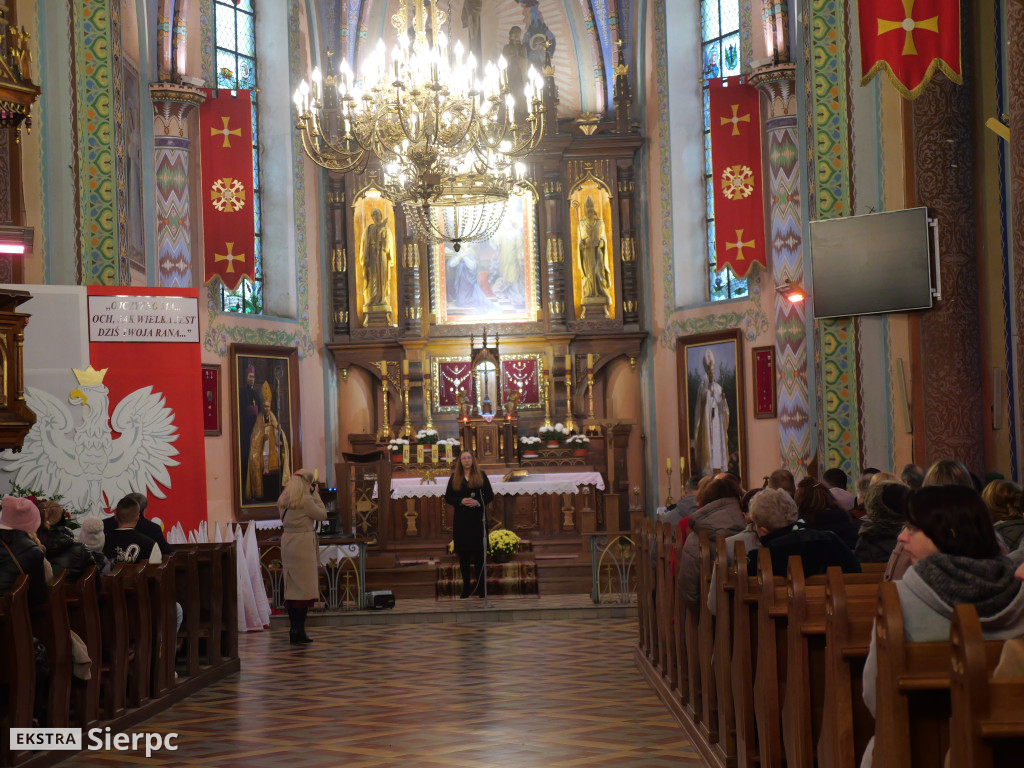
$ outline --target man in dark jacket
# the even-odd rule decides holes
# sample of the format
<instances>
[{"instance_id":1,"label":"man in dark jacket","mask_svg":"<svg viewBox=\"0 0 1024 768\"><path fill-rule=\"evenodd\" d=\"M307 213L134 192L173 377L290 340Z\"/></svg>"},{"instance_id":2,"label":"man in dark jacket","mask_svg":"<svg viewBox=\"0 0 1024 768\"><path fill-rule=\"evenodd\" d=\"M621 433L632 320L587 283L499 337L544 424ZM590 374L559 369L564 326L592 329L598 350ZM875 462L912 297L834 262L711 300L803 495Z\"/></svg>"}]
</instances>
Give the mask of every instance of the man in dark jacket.
<instances>
[{"instance_id":1,"label":"man in dark jacket","mask_svg":"<svg viewBox=\"0 0 1024 768\"><path fill-rule=\"evenodd\" d=\"M162 555L168 555L174 551L172 546L168 543L160 526L145 517L145 512L148 505L148 499L144 494L132 492L122 499L131 499L136 503L139 509L139 518L135 527L137 531L157 544ZM114 514L104 519L104 534L107 536L119 527Z\"/></svg>"},{"instance_id":2,"label":"man in dark jacket","mask_svg":"<svg viewBox=\"0 0 1024 768\"><path fill-rule=\"evenodd\" d=\"M0 502L0 595L5 594L13 587L16 580L23 574L29 577L28 601L30 605L38 605L46 602L48 595L44 565L44 554L42 548L29 536L35 534L40 525L40 515L36 506L28 499L6 495Z\"/></svg>"},{"instance_id":3,"label":"man in dark jacket","mask_svg":"<svg viewBox=\"0 0 1024 768\"><path fill-rule=\"evenodd\" d=\"M154 540L140 533L136 527L139 515L139 507L135 500L126 496L117 505L114 516L119 526L105 536L104 553L111 561L135 563L142 559L157 563L162 555Z\"/></svg>"},{"instance_id":4,"label":"man in dark jacket","mask_svg":"<svg viewBox=\"0 0 1024 768\"><path fill-rule=\"evenodd\" d=\"M793 555L799 556L803 564L805 576L825 574L829 566L840 566L845 573L861 573L861 566L849 547L831 531L808 529L797 523L798 514L796 504L786 491L768 488L761 491L750 502L749 514L756 528L762 547L768 549L771 555L773 575L786 577L789 557ZM758 552L754 550L748 554L748 574L756 575Z\"/></svg>"}]
</instances>

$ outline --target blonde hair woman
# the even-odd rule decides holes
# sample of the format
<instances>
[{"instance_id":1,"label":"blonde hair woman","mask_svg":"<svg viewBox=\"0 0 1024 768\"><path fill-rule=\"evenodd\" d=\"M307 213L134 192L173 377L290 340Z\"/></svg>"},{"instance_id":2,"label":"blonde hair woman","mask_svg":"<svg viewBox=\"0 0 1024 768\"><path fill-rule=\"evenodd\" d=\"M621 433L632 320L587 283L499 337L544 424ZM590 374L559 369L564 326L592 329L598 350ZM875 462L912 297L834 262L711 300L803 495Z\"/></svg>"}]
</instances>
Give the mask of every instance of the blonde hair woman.
<instances>
[{"instance_id":1,"label":"blonde hair woman","mask_svg":"<svg viewBox=\"0 0 1024 768\"><path fill-rule=\"evenodd\" d=\"M277 501L284 529L281 539L281 557L284 574L284 590L285 604L290 620L290 642L294 644L311 643L312 639L305 633L305 623L308 610L319 596L319 582L318 578L319 552L314 523L327 519L327 511L318 494L318 486L310 471L303 469L293 473Z\"/></svg>"}]
</instances>

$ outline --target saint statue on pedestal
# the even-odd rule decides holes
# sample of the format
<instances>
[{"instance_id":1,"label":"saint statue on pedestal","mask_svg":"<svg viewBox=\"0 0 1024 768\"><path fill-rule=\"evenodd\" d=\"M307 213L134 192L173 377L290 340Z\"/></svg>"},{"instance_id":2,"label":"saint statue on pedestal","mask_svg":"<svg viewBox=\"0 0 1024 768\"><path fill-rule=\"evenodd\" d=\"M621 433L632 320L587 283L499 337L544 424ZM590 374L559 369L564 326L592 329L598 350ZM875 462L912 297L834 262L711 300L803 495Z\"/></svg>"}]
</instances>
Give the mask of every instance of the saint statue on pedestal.
<instances>
[{"instance_id":1,"label":"saint statue on pedestal","mask_svg":"<svg viewBox=\"0 0 1024 768\"><path fill-rule=\"evenodd\" d=\"M371 213L372 224L367 225L363 233L360 255L364 280L364 305L366 309L388 309L391 278L391 272L394 262L395 253L394 244L389 225L381 210L374 208Z\"/></svg>"},{"instance_id":2,"label":"saint statue on pedestal","mask_svg":"<svg viewBox=\"0 0 1024 768\"><path fill-rule=\"evenodd\" d=\"M607 246L605 225L603 219L598 216L593 198L588 196L584 208L584 215L580 218L578 227L579 243L578 248L582 282L582 299L597 297L610 301L610 278L606 256Z\"/></svg>"}]
</instances>

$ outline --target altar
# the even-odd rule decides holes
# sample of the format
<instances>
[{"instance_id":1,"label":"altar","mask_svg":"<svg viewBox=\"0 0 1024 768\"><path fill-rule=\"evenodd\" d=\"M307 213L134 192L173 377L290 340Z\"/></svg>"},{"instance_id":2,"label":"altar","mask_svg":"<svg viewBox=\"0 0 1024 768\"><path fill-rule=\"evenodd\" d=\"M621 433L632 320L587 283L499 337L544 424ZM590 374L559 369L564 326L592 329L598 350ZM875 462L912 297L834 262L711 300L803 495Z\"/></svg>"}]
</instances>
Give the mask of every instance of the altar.
<instances>
[{"instance_id":1,"label":"altar","mask_svg":"<svg viewBox=\"0 0 1024 768\"><path fill-rule=\"evenodd\" d=\"M514 495L575 494L591 487L603 491L605 487L604 479L598 471L581 472L547 473L532 473L507 481L498 480L489 478L495 496ZM426 482L422 478L408 477L393 477L391 481L391 498L398 499L425 497L443 497L447 486L447 477Z\"/></svg>"}]
</instances>

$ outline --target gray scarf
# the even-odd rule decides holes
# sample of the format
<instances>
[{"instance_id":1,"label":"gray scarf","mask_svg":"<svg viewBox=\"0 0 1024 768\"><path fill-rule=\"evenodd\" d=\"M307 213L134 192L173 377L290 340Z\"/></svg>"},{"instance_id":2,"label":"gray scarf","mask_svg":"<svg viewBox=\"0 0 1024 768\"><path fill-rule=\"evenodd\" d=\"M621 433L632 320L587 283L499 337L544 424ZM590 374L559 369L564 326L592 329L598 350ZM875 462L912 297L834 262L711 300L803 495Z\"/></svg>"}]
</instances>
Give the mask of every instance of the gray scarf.
<instances>
[{"instance_id":1,"label":"gray scarf","mask_svg":"<svg viewBox=\"0 0 1024 768\"><path fill-rule=\"evenodd\" d=\"M992 617L1002 611L1016 598L1022 587L1022 583L1014 577L1015 566L1012 561L1004 557L982 559L936 553L916 563L914 568L923 581L949 606L967 603L975 604L980 618Z\"/></svg>"}]
</instances>

